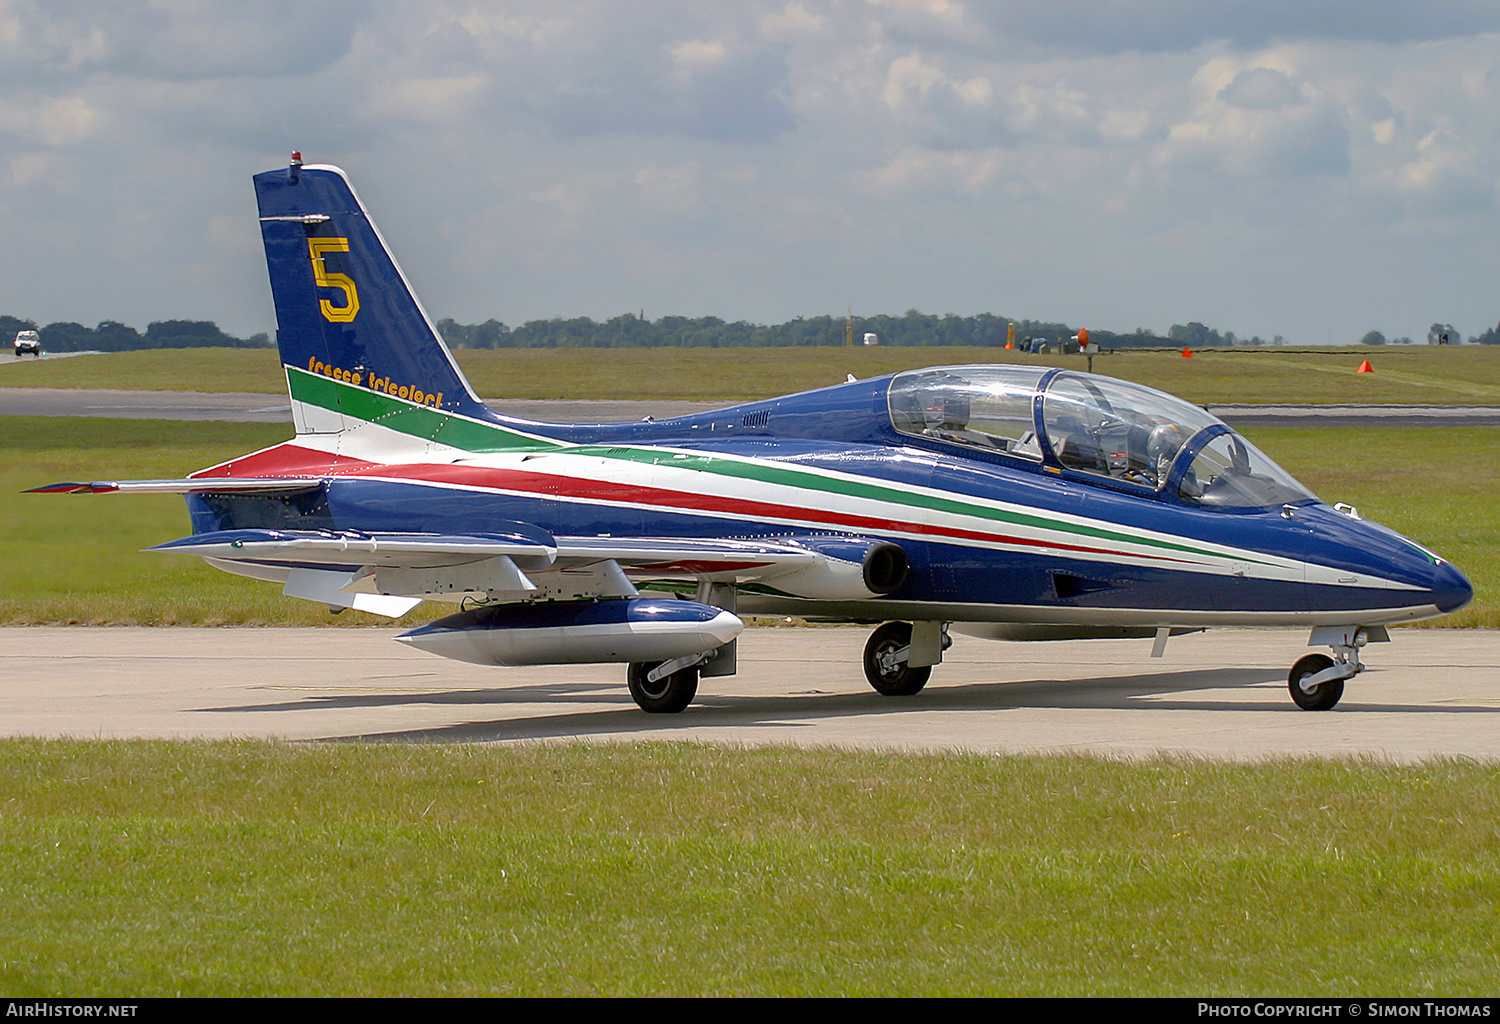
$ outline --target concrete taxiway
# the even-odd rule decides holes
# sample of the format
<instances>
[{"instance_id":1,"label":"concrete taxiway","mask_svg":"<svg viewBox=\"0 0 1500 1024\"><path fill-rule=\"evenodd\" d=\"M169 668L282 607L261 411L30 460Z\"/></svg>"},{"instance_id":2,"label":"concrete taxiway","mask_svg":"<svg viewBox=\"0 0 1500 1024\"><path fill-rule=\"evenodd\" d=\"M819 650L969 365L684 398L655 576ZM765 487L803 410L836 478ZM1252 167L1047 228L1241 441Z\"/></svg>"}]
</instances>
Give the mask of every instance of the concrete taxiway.
<instances>
[{"instance_id":1,"label":"concrete taxiway","mask_svg":"<svg viewBox=\"0 0 1500 1024\"><path fill-rule=\"evenodd\" d=\"M654 716L638 711L625 690L623 665L486 668L441 660L392 642L388 629L292 629L13 627L0 630L0 735L87 738L257 738L311 741L362 738L383 742L681 741L1000 753L1072 753L1131 758L1171 755L1253 761L1273 756L1364 757L1403 762L1443 756L1500 761L1500 634L1491 631L1397 630L1391 643L1366 648L1367 671L1349 683L1343 702L1329 713L1300 712L1289 700L1285 679L1290 663L1307 651L1305 630L1222 630L1172 639L1162 660L1150 659L1150 640L1012 644L958 637L927 689L913 698L882 698L867 687L858 664L867 630L851 627L750 629L740 641L740 675L702 681L698 701L680 716Z\"/></svg>"},{"instance_id":2,"label":"concrete taxiway","mask_svg":"<svg viewBox=\"0 0 1500 1024\"><path fill-rule=\"evenodd\" d=\"M291 422L290 404L285 394L142 391L111 389L0 388L0 415L64 416L201 421L212 420L240 422ZM493 406L511 415L548 422L617 422L637 420L650 416L658 419L721 408L726 403L672 400L615 401L611 400L493 400Z\"/></svg>"}]
</instances>

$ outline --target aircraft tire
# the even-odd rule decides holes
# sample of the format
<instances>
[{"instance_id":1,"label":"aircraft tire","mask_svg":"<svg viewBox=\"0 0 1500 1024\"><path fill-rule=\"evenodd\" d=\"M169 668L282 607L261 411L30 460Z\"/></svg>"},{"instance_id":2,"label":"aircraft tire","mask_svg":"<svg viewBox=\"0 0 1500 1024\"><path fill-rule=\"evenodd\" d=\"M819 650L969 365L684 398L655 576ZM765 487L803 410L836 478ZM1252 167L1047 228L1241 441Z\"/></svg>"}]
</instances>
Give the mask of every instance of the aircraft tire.
<instances>
[{"instance_id":1,"label":"aircraft tire","mask_svg":"<svg viewBox=\"0 0 1500 1024\"><path fill-rule=\"evenodd\" d=\"M904 622L889 622L873 631L865 647L863 662L866 678L877 692L886 696L908 696L916 694L925 686L931 675L931 666L915 668L904 662L889 670L882 667L881 655L911 645L912 624Z\"/></svg>"},{"instance_id":2,"label":"aircraft tire","mask_svg":"<svg viewBox=\"0 0 1500 1024\"><path fill-rule=\"evenodd\" d=\"M685 668L654 682L649 682L646 675L661 662L631 663L627 671L627 681L630 694L641 709L648 713L673 714L683 711L695 698L700 674L696 666Z\"/></svg>"},{"instance_id":3,"label":"aircraft tire","mask_svg":"<svg viewBox=\"0 0 1500 1024\"><path fill-rule=\"evenodd\" d=\"M1294 702L1304 710L1319 711L1332 709L1340 700L1344 689L1344 680L1338 679L1319 684L1312 692L1305 691L1299 683L1303 678L1332 666L1335 662L1325 654L1310 654L1298 660L1291 669L1288 679L1289 691Z\"/></svg>"}]
</instances>

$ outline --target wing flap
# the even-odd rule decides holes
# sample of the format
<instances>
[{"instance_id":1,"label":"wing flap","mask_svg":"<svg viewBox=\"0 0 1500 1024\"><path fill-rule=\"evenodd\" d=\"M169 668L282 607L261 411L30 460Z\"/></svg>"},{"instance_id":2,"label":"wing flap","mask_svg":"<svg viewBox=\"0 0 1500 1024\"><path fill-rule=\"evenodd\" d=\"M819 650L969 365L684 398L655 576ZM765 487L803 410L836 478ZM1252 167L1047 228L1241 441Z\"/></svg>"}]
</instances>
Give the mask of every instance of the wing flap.
<instances>
[{"instance_id":1,"label":"wing flap","mask_svg":"<svg viewBox=\"0 0 1500 1024\"><path fill-rule=\"evenodd\" d=\"M640 579L705 579L717 582L745 582L784 574L815 566L822 557L815 552L792 545L745 541L719 540L589 537L562 537L557 539L557 560L560 565L579 565L608 560L616 562L629 577Z\"/></svg>"}]
</instances>

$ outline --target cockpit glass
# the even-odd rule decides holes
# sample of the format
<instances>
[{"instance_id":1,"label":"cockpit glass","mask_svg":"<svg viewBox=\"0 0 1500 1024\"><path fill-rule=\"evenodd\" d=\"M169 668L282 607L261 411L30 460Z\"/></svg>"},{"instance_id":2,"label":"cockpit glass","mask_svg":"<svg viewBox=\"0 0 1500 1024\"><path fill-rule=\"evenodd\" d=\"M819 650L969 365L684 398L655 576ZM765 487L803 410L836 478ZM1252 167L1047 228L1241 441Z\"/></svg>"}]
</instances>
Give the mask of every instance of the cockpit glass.
<instances>
[{"instance_id":1,"label":"cockpit glass","mask_svg":"<svg viewBox=\"0 0 1500 1024\"><path fill-rule=\"evenodd\" d=\"M1044 459L1044 442L1059 465L1075 471L1160 490L1167 485L1174 464L1197 434L1209 428L1227 429L1221 421L1202 408L1154 389L1110 378L1066 371L1051 376L1042 397L1042 438L1035 432L1034 399L1048 368L1009 365L944 367L897 374L886 393L892 425L902 433L1039 462ZM1303 486L1242 437L1231 431L1212 438L1193 454L1176 491L1181 499L1198 504L1223 507L1262 507L1314 497Z\"/></svg>"},{"instance_id":2,"label":"cockpit glass","mask_svg":"<svg viewBox=\"0 0 1500 1024\"><path fill-rule=\"evenodd\" d=\"M1043 403L1044 429L1055 457L1067 468L1157 488L1165 482L1171 465L1183 446L1201 430L1221 422L1205 410L1159 391L1110 378L1064 373L1050 381Z\"/></svg>"},{"instance_id":3,"label":"cockpit glass","mask_svg":"<svg viewBox=\"0 0 1500 1024\"><path fill-rule=\"evenodd\" d=\"M1033 401L1038 383L1047 369L1015 366L965 366L903 373L893 380L887 395L893 427L902 432L1034 460L1043 457L1034 432Z\"/></svg>"},{"instance_id":4,"label":"cockpit glass","mask_svg":"<svg viewBox=\"0 0 1500 1024\"><path fill-rule=\"evenodd\" d=\"M1211 506L1254 508L1314 498L1307 489L1241 436L1231 433L1213 438L1195 454L1179 486L1179 495L1186 500Z\"/></svg>"}]
</instances>

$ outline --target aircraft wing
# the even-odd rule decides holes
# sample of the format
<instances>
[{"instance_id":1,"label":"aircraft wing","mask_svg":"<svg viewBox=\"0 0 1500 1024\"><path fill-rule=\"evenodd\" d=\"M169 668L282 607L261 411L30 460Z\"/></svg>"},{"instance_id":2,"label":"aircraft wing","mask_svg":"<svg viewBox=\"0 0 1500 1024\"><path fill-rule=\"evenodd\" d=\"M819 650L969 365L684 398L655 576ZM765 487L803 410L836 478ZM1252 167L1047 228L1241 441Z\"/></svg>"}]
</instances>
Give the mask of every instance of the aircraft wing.
<instances>
[{"instance_id":1,"label":"aircraft wing","mask_svg":"<svg viewBox=\"0 0 1500 1024\"><path fill-rule=\"evenodd\" d=\"M613 560L633 579L708 579L721 582L745 582L804 569L817 563L822 556L801 546L750 541L646 538L571 537L558 539L558 557L561 562L581 565L606 560Z\"/></svg>"},{"instance_id":2,"label":"aircraft wing","mask_svg":"<svg viewBox=\"0 0 1500 1024\"><path fill-rule=\"evenodd\" d=\"M525 560L529 569L570 568L613 560L634 575L653 578L722 577L746 580L812 566L824 556L802 547L748 541L602 537L544 538L540 531L462 535L258 529L203 533L151 547L148 551L230 559L344 565L427 567L460 564L502 556Z\"/></svg>"},{"instance_id":3,"label":"aircraft wing","mask_svg":"<svg viewBox=\"0 0 1500 1024\"><path fill-rule=\"evenodd\" d=\"M516 534L454 535L260 529L247 529L200 534L147 548L151 552L189 554L207 558L287 564L345 566L428 567L464 564L497 557L507 557L546 567L555 560L556 547Z\"/></svg>"},{"instance_id":4,"label":"aircraft wing","mask_svg":"<svg viewBox=\"0 0 1500 1024\"><path fill-rule=\"evenodd\" d=\"M286 594L398 616L423 599L456 601L468 597L497 601L637 596L633 581L684 580L715 583L741 583L764 580L801 597L835 593L847 600L874 596L862 582L862 565L843 551L832 553L794 542L680 538L552 537L530 524L513 523L503 532L467 535L254 529L204 533L148 548L152 552L196 555L227 571L284 583Z\"/></svg>"}]
</instances>

